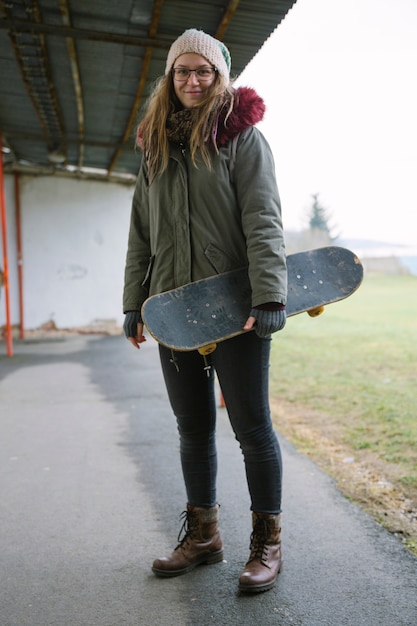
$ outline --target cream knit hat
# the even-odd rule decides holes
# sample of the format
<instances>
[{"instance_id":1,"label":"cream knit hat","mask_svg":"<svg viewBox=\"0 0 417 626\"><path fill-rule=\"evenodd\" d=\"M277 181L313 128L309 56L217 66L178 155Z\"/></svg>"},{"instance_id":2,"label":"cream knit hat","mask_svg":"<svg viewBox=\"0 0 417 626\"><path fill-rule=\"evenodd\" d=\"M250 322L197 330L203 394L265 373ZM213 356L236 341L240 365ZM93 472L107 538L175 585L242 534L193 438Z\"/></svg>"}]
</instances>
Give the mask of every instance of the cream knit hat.
<instances>
[{"instance_id":1,"label":"cream knit hat","mask_svg":"<svg viewBox=\"0 0 417 626\"><path fill-rule=\"evenodd\" d=\"M167 76L172 68L176 59L181 55L187 53L195 53L204 57L218 70L218 72L228 80L230 76L231 60L230 52L224 44L218 40L200 30L192 29L188 29L172 44L168 53L165 72Z\"/></svg>"}]
</instances>

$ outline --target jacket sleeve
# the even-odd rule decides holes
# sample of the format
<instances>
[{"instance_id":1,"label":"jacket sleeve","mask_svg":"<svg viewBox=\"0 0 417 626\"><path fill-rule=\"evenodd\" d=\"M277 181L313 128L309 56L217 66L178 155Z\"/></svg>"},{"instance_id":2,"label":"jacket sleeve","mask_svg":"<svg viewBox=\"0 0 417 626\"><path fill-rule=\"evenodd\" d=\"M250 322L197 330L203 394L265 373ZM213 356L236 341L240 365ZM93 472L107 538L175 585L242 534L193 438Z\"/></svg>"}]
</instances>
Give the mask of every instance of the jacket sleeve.
<instances>
[{"instance_id":1,"label":"jacket sleeve","mask_svg":"<svg viewBox=\"0 0 417 626\"><path fill-rule=\"evenodd\" d=\"M280 199L276 181L274 160L269 144L258 129L253 127L242 133L238 142L234 172L234 182L241 215L243 232L246 239L249 275L252 289L252 307L269 302L278 302L286 305L287 287L286 257Z\"/></svg>"},{"instance_id":2,"label":"jacket sleeve","mask_svg":"<svg viewBox=\"0 0 417 626\"><path fill-rule=\"evenodd\" d=\"M125 269L123 300L123 311L135 310L140 311L142 305L148 294L148 275L150 274L152 262L151 255L149 229L149 211L147 181L143 165L142 165L137 181L132 204Z\"/></svg>"}]
</instances>

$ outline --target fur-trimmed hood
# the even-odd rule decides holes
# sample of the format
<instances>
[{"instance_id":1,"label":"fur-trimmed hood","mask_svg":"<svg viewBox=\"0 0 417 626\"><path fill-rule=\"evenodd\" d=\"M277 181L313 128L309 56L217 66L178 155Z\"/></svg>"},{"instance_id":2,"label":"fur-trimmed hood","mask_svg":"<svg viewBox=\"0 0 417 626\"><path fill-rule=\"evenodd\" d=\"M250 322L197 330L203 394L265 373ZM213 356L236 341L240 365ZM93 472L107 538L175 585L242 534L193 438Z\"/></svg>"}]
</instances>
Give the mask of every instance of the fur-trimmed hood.
<instances>
[{"instance_id":1,"label":"fur-trimmed hood","mask_svg":"<svg viewBox=\"0 0 417 626\"><path fill-rule=\"evenodd\" d=\"M235 93L235 99L233 109L225 124L223 120L220 119L217 134L217 142L218 146L224 145L238 134L263 120L266 108L264 101L253 88L245 87L239 87Z\"/></svg>"}]
</instances>

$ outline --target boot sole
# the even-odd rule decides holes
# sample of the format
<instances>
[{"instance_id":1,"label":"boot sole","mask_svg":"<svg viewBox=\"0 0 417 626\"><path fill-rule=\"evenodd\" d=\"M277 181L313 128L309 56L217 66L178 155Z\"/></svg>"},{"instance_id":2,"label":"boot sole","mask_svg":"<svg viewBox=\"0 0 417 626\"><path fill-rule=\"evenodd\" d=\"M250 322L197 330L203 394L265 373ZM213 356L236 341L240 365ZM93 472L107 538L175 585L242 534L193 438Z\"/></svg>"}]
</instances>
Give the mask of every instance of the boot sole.
<instances>
[{"instance_id":1,"label":"boot sole","mask_svg":"<svg viewBox=\"0 0 417 626\"><path fill-rule=\"evenodd\" d=\"M153 573L159 577L174 577L186 574L192 571L196 567L200 565L208 565L217 563L223 560L223 550L209 554L203 555L199 559L185 568L177 570L167 570L159 569L152 567Z\"/></svg>"},{"instance_id":2,"label":"boot sole","mask_svg":"<svg viewBox=\"0 0 417 626\"><path fill-rule=\"evenodd\" d=\"M247 586L243 585L239 585L239 591L243 593L259 593L267 591L273 588L275 584L276 580L276 577L273 581L267 584L255 586L256 585L249 585Z\"/></svg>"},{"instance_id":3,"label":"boot sole","mask_svg":"<svg viewBox=\"0 0 417 626\"><path fill-rule=\"evenodd\" d=\"M261 593L269 590L273 588L279 573L283 570L283 563L282 561L280 567L275 578L271 581L262 585L249 585L239 584L239 591L243 593Z\"/></svg>"}]
</instances>

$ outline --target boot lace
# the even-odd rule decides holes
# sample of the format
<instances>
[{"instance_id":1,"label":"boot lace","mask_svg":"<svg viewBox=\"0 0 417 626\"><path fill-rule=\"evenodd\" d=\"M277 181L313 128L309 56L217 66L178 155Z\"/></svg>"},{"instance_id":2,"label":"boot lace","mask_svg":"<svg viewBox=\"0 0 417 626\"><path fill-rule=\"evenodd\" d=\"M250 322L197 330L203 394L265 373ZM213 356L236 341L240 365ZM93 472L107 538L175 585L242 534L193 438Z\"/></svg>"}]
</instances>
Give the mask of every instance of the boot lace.
<instances>
[{"instance_id":1,"label":"boot lace","mask_svg":"<svg viewBox=\"0 0 417 626\"><path fill-rule=\"evenodd\" d=\"M270 536L270 529L267 520L263 518L258 518L251 534L250 541L250 554L248 562L255 560L259 560L262 564L267 565L268 555L267 543Z\"/></svg>"},{"instance_id":2,"label":"boot lace","mask_svg":"<svg viewBox=\"0 0 417 626\"><path fill-rule=\"evenodd\" d=\"M178 536L177 541L179 542L175 550L181 548L188 540L192 538L195 533L197 526L197 518L194 512L190 511L184 510L180 516L180 520L182 520L182 524Z\"/></svg>"}]
</instances>

